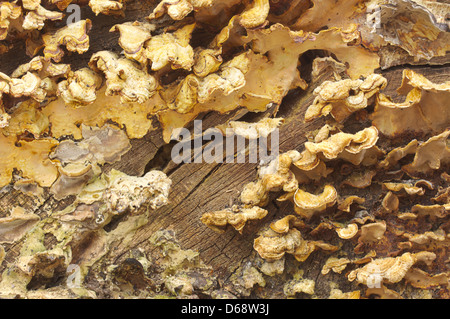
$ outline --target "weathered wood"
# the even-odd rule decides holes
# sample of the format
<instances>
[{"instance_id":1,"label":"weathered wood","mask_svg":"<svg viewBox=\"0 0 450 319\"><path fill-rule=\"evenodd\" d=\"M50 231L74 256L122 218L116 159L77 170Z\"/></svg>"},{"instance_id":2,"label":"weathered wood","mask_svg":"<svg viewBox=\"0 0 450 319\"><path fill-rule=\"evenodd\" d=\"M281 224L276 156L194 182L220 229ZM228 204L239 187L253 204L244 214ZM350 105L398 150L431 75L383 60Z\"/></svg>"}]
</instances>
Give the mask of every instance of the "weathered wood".
<instances>
[{"instance_id":1,"label":"weathered wood","mask_svg":"<svg viewBox=\"0 0 450 319\"><path fill-rule=\"evenodd\" d=\"M213 269L216 274L226 277L242 263L253 251L252 244L259 226L274 219L292 213L293 207L287 203L271 202L267 208L270 213L258 225L241 235L231 230L221 234L213 231L200 222L201 215L206 212L220 210L237 202L244 184L256 179L257 164L242 164L212 163L174 165L169 159L165 166L165 171L173 181L169 205L151 213L147 224L138 230L130 242L118 245L112 255L115 263L119 263L127 258L127 252L137 247L149 252L154 248L148 240L157 230L170 229L174 231L183 248L199 251L202 260ZM289 94L281 105L279 114L285 115L286 123L280 127L280 152L292 149L302 150L303 144L306 140L305 133L321 127L324 123L323 118L306 124L303 120L304 112L313 99L312 91L318 83L313 83L306 91L298 90ZM121 161L104 167L105 171L115 168L134 175L142 175L146 169L151 169L147 165L164 145L161 136L161 131L157 128L142 139L132 141L132 149L124 155ZM47 193L43 203L32 202L29 197L18 191L12 190L0 195L0 216L6 216L12 207L21 206L38 214L44 219L49 212L59 211L72 202L70 198L58 203ZM322 253L315 253L304 263L305 277L315 278L320 275L320 266L328 256ZM418 72L423 74L432 81L441 82L449 78L450 67L431 68L423 66L413 68ZM383 92L393 97L397 95L395 91L401 83L402 68L382 72L390 83ZM5 245L7 257L2 269L19 254L20 242L12 245ZM222 115L216 114L210 117L209 127L219 124L232 115ZM322 292L324 296L329 292L329 288L325 282L321 284L319 279L318 293ZM351 285L335 274L331 274L333 280L341 280L341 285Z\"/></svg>"},{"instance_id":2,"label":"weathered wood","mask_svg":"<svg viewBox=\"0 0 450 319\"><path fill-rule=\"evenodd\" d=\"M204 260L215 268L227 268L238 264L237 261L248 255L251 249L252 235L240 236L232 232L218 234L202 224L199 219L204 212L222 209L230 203L230 199L236 201L244 184L256 178L256 164L195 164L179 165L169 176L173 181L171 203L154 214L154 218L138 232L136 242L141 244L145 248L144 238L149 236L158 229L171 228L175 230L180 241L185 247L199 250ZM321 127L324 122L323 118L309 123L304 123L303 119L306 108L312 101L313 97L311 93L315 86L311 86L306 92L294 92L283 103L281 107L289 114L284 125L280 129L280 152L292 149L301 150L306 139L305 133ZM450 67L437 68L415 67L416 71L422 73L432 81L441 82L448 79L450 74ZM389 81L389 86L382 92L393 97L397 95L395 91L401 83L401 68L383 73ZM282 216L286 213L272 206L268 209L273 213L266 217L266 221L272 219L273 215ZM135 155L145 151L131 150ZM130 247L120 247L125 250Z\"/></svg>"},{"instance_id":3,"label":"weathered wood","mask_svg":"<svg viewBox=\"0 0 450 319\"><path fill-rule=\"evenodd\" d=\"M132 149L123 156L121 161L104 167L104 172L114 168L131 175L143 175L147 170L161 166L173 182L169 205L151 213L147 224L140 228L129 242L118 244L110 255L115 263L119 263L128 257L127 253L136 247L149 252L155 247L148 240L157 230L168 229L173 230L183 248L196 250L205 264L211 267L220 280L225 280L253 251L252 245L258 227L278 217L292 213L292 206L287 203L277 203L273 200L267 207L270 214L250 230L241 235L231 230L221 234L213 231L200 222L201 215L206 212L220 210L237 202L244 184L255 179L257 164L251 164L175 164L163 153L171 150L163 141L160 128L156 128L141 139L132 141ZM306 138L305 133L320 128L326 121L322 118L306 124L303 120L305 109L314 101L312 91L325 78L321 78L318 82L312 83L306 91L296 90L290 93L281 104L278 116L282 116L287 120L280 130L280 152L293 149L302 150ZM104 16L95 19L90 50L83 55L71 55L66 58L74 68L85 66L92 53L106 49L120 52L117 42L118 35L107 31L112 25L134 19L139 20L149 14L151 4L143 4L142 7L129 7L126 19ZM43 202L32 202L29 197L16 190L10 189L0 195L0 216L6 216L12 207L21 206L45 218L48 212L60 210L71 203L72 197L58 203L46 192ZM450 68L449 64L441 66L410 66L415 70L434 82L442 82L449 79ZM15 42L13 50L0 57L1 70L8 74L18 65L28 61L27 56L17 56L13 64L9 63L17 52L25 52L20 44ZM406 66L401 66L381 72L388 79L388 86L382 92L395 98L397 94L395 90L400 86L402 69ZM304 263L305 276L311 278L319 278L321 265L328 256L323 253L315 253ZM229 114L211 113L204 115L206 127L212 127L222 123L231 118L238 119L246 113L238 110ZM317 280L316 292L319 297L326 297L329 290L327 282L331 280L342 280L342 276L332 273L324 281ZM0 271L19 254L20 242L12 245L5 245L7 256ZM279 296L280 291L271 291L266 294L271 297ZM93 14L83 10L85 17L93 19ZM342 283L344 285L355 288L356 284ZM264 114L253 114L254 119Z\"/></svg>"}]
</instances>

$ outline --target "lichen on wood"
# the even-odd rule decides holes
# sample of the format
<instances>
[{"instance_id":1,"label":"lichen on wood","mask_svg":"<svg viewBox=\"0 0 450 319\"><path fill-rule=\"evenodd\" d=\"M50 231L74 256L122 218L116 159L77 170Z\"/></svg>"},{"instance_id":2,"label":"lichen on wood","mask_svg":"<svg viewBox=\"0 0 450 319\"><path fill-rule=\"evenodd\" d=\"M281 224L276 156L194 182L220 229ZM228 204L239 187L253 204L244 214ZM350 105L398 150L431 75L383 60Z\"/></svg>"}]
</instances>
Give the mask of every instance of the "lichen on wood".
<instances>
[{"instance_id":1,"label":"lichen on wood","mask_svg":"<svg viewBox=\"0 0 450 319\"><path fill-rule=\"evenodd\" d=\"M118 1L26 0L0 3L0 287L0 298L371 298L414 298L418 296L449 299L449 214L450 120L449 43L448 16L450 5L444 2L410 0L292 1L246 0ZM210 127L225 138L243 137L246 143L279 135L279 152L268 160L256 163L176 163L170 156L178 132L191 130L194 119L203 120L203 131L191 135L193 144L208 135ZM69 5L80 10L79 20L68 14ZM202 139L204 150L218 141Z\"/></svg>"}]
</instances>

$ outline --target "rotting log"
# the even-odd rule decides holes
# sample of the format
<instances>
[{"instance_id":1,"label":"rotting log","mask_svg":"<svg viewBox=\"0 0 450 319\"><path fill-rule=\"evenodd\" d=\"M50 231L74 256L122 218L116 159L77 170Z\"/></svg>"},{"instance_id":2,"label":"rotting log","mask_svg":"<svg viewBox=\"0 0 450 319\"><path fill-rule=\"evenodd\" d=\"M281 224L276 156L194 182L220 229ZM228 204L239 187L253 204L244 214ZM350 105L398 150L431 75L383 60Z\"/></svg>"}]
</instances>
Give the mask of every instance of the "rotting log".
<instances>
[{"instance_id":1,"label":"rotting log","mask_svg":"<svg viewBox=\"0 0 450 319\"><path fill-rule=\"evenodd\" d=\"M186 297L192 295L212 297L227 297L286 298L286 284L301 273L303 278L315 281L314 295L320 298L329 298L332 288L337 288L345 292L360 291L362 297L366 291L356 282L349 282L343 274L331 272L325 276L321 274L322 268L331 253L321 250L314 252L305 262L298 262L291 256L286 257L285 271L281 275L253 277L247 274L252 271L247 265L251 262L253 267L263 262L252 247L257 236L257 231L274 220L295 213L292 204L288 202L276 202L276 194L271 194L269 203L265 208L270 212L265 218L246 228L242 234L232 231L218 233L205 226L200 220L203 213L222 209L239 203L239 195L245 184L256 179L257 164L198 163L176 164L171 161L170 152L173 145L163 142L161 128L157 128L139 139L130 140L132 147L118 162L102 166L103 172L107 173L115 169L134 176L141 176L153 169L161 169L172 181L169 204L149 213L146 220L126 236L118 237L120 225L132 217L127 215L112 219L104 231L114 235L107 251L103 251L96 241L102 236L90 232L76 247L72 262L76 264L88 259L90 253L99 255L84 273L82 285L86 292L74 292L66 287L68 274L64 270L59 270L50 278L36 278L28 285L30 298L37 296L72 298L87 295L102 298L115 298L123 296L153 297L157 295ZM254 122L268 115L285 118L285 122L280 128L280 153L290 150L302 151L307 140L306 133L319 129L325 124L325 117L306 123L303 119L307 108L314 100L313 90L326 80L334 80L331 74L323 74L313 80L305 67L302 77L310 79L307 90L292 89L279 106L262 113L253 113L240 109L224 114L209 112L200 114L204 128L214 127L230 119ZM94 21L90 49L82 55L65 56L65 62L70 63L74 70L86 66L92 53L107 49L120 53L121 48L117 46L118 34L103 31L118 23L143 19L152 10L131 5L124 17L96 16L85 8L82 13ZM12 208L19 206L39 216L42 220L72 204L74 196L58 201L47 190L39 201L13 188L7 188L0 196L0 217L8 216ZM444 60L433 66L427 64L401 65L378 71L387 79L388 85L381 91L394 99L398 98L397 88L401 86L403 69L407 68L423 75L432 82L437 83L448 81L450 73L449 60L447 55ZM439 285L424 291L403 282L388 287L400 293L402 298L414 298L430 296L434 298L448 298L448 286ZM1 72L9 74L19 65L29 60L24 54L11 64L12 57L25 49L20 41L13 44L15 48L0 56ZM0 274L14 263L23 248L23 240L3 245L6 256L0 266ZM381 189L374 187L357 191L365 199L364 208L369 211L377 209L384 194ZM341 247L342 256L356 258L354 247L348 244ZM185 264L179 265L169 258L172 251L184 257ZM352 117L345 125L355 130L361 127L361 122ZM180 282L163 281L167 274L176 274L181 271ZM50 236L43 241L49 250L58 242L57 238ZM317 240L330 235L326 229L318 229L315 234ZM428 178L437 185L441 183L437 174ZM199 282L194 283L189 279L182 281L186 272ZM304 59L303 64L312 64L313 55ZM309 297L308 293L300 292L296 296L302 298ZM313 221L313 228L321 223L319 219ZM212 274L211 283L206 280L207 274ZM448 216L439 222L448 224ZM445 270L445 264L436 268L441 271ZM448 255L448 247L443 247L444 253ZM428 202L431 196L423 201Z\"/></svg>"}]
</instances>

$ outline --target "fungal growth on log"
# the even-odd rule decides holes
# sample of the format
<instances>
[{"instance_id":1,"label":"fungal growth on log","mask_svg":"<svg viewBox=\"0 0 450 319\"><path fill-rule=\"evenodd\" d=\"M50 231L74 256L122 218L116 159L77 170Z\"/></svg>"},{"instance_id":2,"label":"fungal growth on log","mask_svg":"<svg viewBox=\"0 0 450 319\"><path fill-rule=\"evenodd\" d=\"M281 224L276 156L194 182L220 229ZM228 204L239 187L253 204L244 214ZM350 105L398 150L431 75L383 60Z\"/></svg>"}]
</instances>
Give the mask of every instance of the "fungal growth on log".
<instances>
[{"instance_id":1,"label":"fungal growth on log","mask_svg":"<svg viewBox=\"0 0 450 319\"><path fill-rule=\"evenodd\" d=\"M111 299L130 298L283 299L450 298L450 30L448 1L396 0L164 0L124 1L21 0L0 2L0 298L94 298Z\"/></svg>"}]
</instances>

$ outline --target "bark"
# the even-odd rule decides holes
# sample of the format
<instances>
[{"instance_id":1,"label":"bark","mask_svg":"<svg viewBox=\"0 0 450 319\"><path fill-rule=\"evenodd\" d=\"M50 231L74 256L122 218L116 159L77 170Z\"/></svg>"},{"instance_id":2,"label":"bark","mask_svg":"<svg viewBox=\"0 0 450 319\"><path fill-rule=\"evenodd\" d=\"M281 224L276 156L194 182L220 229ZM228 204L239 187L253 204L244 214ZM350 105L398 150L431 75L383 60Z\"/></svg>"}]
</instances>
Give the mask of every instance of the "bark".
<instances>
[{"instance_id":1,"label":"bark","mask_svg":"<svg viewBox=\"0 0 450 319\"><path fill-rule=\"evenodd\" d=\"M155 168L163 170L173 182L168 205L149 213L147 222L124 240L116 240L102 257L94 263L84 279L83 286L101 298L112 298L120 296L153 297L160 288L162 294L168 296L169 285L162 277L170 268L167 263L167 256L152 238L158 231L171 231L180 251L194 251L199 253L199 260L181 269L185 271L191 270L190 276L205 279L206 268L212 275L212 284L203 290L200 284L194 284L194 295L201 297L217 296L225 291L239 298L250 296L258 298L285 298L283 287L299 270L303 270L303 278L315 280L315 295L319 298L328 298L331 290L330 281L345 292L359 290L364 297L365 288L354 282L349 282L345 275L332 272L325 276L321 274L322 266L331 254L323 251L315 251L303 264L287 256L285 272L281 275L264 276L265 285L255 279L254 287L246 288L244 282L252 280L242 274L248 270L246 264L251 261L255 265L262 262L253 249L253 242L259 229L273 220L293 213L293 206L288 202L276 202L276 194L271 194L271 200L266 209L270 212L262 221L246 226L242 235L231 229L219 234L201 223L200 218L203 213L220 210L239 202L239 195L244 185L256 178L257 164L228 164L224 163L176 164L170 160L170 151L173 144L165 144L162 139L161 129L157 128L141 139L132 140L132 148L120 161L103 167L104 172L116 169L130 175L140 176ZM307 139L305 133L320 128L326 122L323 118L307 123L303 121L305 110L313 102L313 89L332 76L326 74L310 83L306 91L297 89L290 92L278 109L272 108L266 112L285 118L285 124L280 127L280 152L295 149L301 151ZM107 32L112 25L126 21L139 20L148 15L150 9L134 5L127 9L126 17L120 18L102 15L95 17L88 9L82 14L95 21L91 34L92 39L89 51L82 55L65 56L65 62L70 62L74 70L86 65L92 53L105 49L120 52L117 42L118 34ZM0 217L6 216L13 207L21 206L45 219L52 212L60 211L72 203L73 197L58 202L46 191L42 202L38 202L29 196L13 189L0 194ZM400 86L403 69L407 67L438 83L448 80L450 73L449 59L437 65L402 65L380 71L388 81L388 85L382 92L394 98L398 96L396 89ZM207 113L201 115L204 128L213 127L229 119L255 121L266 114L250 113L244 110L237 110L228 114ZM8 74L18 65L28 61L28 57L18 54L24 51L23 43L17 42L12 50L0 57L1 71ZM0 267L0 274L19 256L23 241L4 245L6 256ZM372 193L372 189L359 190L358 195L366 198L366 210L375 209L383 195L380 187ZM42 290L54 289L57 296L67 296L62 292L67 274L62 274L41 286L38 281L35 286ZM96 247L96 235L91 234L85 238L79 251L73 251L74 261L85 259L90 247ZM390 287L406 298L413 298L420 294L420 290L402 283ZM434 298L448 298L448 290L444 287L438 287L430 291ZM126 215L120 219L111 221L108 230L113 231L131 216ZM355 256L353 245L342 246L341 251L349 256ZM45 246L52 247L58 239L48 237L45 241ZM362 124L353 118L347 126L357 128ZM317 240L330 235L325 231L320 231ZM117 268L111 275L106 275L111 264ZM142 264L142 253L150 265ZM333 183L339 183L339 176L335 175ZM308 294L300 293L296 297L305 298ZM302 77L310 77L306 68ZM193 294L178 293L182 298ZM102 276L106 276L107 280L102 281ZM319 225L320 219L314 225Z\"/></svg>"}]
</instances>

